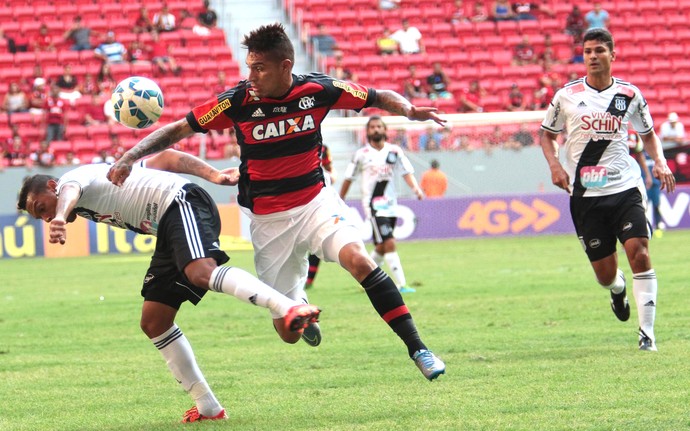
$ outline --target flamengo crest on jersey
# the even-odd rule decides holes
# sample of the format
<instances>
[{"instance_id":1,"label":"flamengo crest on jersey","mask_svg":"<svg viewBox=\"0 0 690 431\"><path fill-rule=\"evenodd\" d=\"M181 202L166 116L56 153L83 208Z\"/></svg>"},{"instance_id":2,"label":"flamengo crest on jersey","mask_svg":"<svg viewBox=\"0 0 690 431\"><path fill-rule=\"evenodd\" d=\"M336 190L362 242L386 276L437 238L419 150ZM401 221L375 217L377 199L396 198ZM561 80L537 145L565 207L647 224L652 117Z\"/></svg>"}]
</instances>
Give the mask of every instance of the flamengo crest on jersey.
<instances>
[{"instance_id":1,"label":"flamengo crest on jersey","mask_svg":"<svg viewBox=\"0 0 690 431\"><path fill-rule=\"evenodd\" d=\"M638 88L627 82L614 78L611 86L601 92L587 85L584 77L567 84L556 93L546 113L542 128L556 134L565 131L567 135L565 146L566 154L564 167L570 178L574 196L603 196L613 194L638 186L641 180L640 168L630 155L627 142L629 126L642 135L653 132L653 121L646 102Z\"/></svg>"},{"instance_id":2,"label":"flamengo crest on jersey","mask_svg":"<svg viewBox=\"0 0 690 431\"><path fill-rule=\"evenodd\" d=\"M380 151L368 144L356 151L345 172L345 179L353 181L357 175L361 174L362 205L367 216L390 217L397 217L397 192L393 181L396 175L406 175L414 172L413 167L401 148L397 145L386 142Z\"/></svg>"}]
</instances>

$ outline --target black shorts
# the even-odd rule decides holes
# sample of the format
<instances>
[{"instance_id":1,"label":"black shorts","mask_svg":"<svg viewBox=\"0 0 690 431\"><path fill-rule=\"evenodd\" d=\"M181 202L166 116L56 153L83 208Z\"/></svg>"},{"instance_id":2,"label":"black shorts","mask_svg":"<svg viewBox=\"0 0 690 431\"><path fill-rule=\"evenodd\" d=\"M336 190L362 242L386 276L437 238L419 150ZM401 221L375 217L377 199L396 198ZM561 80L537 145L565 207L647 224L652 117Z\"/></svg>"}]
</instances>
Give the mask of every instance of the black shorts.
<instances>
[{"instance_id":1,"label":"black shorts","mask_svg":"<svg viewBox=\"0 0 690 431\"><path fill-rule=\"evenodd\" d=\"M219 239L221 224L220 216L216 205L206 191L198 185L190 183L182 188L161 219L158 228L156 247L149 268L145 277L141 293L145 300L159 302L178 309L185 300L196 305L208 290L191 284L184 274L184 269L191 261L202 258L214 258L219 266L230 260L226 253L220 250Z\"/></svg>"},{"instance_id":2,"label":"black shorts","mask_svg":"<svg viewBox=\"0 0 690 431\"><path fill-rule=\"evenodd\" d=\"M622 243L631 238L640 237L650 238L651 228L647 218L645 206L641 192L637 187L613 195L597 197L570 197L570 204L571 216L579 239L588 257L591 262L607 257L616 251L616 238Z\"/></svg>"},{"instance_id":3,"label":"black shorts","mask_svg":"<svg viewBox=\"0 0 690 431\"><path fill-rule=\"evenodd\" d=\"M372 224L373 232L373 242L377 245L383 243L385 240L394 238L394 229L396 225L397 221L397 217L374 217L370 219Z\"/></svg>"}]
</instances>

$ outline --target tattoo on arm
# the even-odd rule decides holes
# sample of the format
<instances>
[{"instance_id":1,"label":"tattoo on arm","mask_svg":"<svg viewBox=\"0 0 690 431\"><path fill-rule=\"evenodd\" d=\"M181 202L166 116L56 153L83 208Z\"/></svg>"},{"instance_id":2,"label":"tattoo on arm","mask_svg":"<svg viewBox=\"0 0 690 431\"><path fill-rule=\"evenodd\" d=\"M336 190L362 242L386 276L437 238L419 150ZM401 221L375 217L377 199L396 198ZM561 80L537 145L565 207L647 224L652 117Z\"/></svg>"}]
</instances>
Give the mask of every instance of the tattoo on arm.
<instances>
[{"instance_id":1,"label":"tattoo on arm","mask_svg":"<svg viewBox=\"0 0 690 431\"><path fill-rule=\"evenodd\" d=\"M128 151L129 157L134 161L138 160L144 157L161 151L173 145L193 133L185 119L184 120L169 124L153 132L144 138L134 147Z\"/></svg>"},{"instance_id":2,"label":"tattoo on arm","mask_svg":"<svg viewBox=\"0 0 690 431\"><path fill-rule=\"evenodd\" d=\"M407 116L411 103L401 95L391 90L377 90L376 99L372 106L385 110L391 113L403 116Z\"/></svg>"},{"instance_id":3,"label":"tattoo on arm","mask_svg":"<svg viewBox=\"0 0 690 431\"><path fill-rule=\"evenodd\" d=\"M178 166L178 172L190 174L211 181L215 177L216 169L199 159L185 154L179 159Z\"/></svg>"}]
</instances>

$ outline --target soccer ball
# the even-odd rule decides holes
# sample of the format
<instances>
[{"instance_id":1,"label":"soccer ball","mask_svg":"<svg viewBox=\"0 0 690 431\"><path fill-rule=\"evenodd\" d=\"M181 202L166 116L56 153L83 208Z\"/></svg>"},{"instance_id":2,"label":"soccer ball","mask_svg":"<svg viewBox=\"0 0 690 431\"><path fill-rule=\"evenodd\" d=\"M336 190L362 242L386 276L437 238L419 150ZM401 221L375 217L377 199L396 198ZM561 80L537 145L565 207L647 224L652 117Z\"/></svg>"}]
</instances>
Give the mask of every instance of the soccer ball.
<instances>
[{"instance_id":1,"label":"soccer ball","mask_svg":"<svg viewBox=\"0 0 690 431\"><path fill-rule=\"evenodd\" d=\"M121 124L132 129L144 129L154 124L160 117L162 113L164 105L164 101L162 92L158 85L152 80L148 78L135 76L127 78L120 82L115 89L112 95L111 100L113 106L115 119Z\"/></svg>"}]
</instances>

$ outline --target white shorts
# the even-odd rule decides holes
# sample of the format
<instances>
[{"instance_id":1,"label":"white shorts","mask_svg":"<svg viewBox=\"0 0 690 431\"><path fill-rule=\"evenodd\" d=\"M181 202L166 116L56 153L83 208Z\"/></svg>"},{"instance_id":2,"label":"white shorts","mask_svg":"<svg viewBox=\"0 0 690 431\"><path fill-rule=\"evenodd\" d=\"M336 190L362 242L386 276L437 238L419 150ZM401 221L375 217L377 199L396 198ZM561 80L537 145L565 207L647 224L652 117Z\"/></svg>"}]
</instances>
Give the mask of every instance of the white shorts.
<instances>
[{"instance_id":1,"label":"white shorts","mask_svg":"<svg viewBox=\"0 0 690 431\"><path fill-rule=\"evenodd\" d=\"M255 267L259 279L283 294L297 301L307 300L303 289L308 270L308 254L314 254L328 262L339 262L339 252L345 245L355 242L362 242L360 232L354 220L347 219L349 208L338 195L333 187L324 187L320 193L308 204L283 212L266 215L256 215L243 208L251 220L250 231L255 254Z\"/></svg>"}]
</instances>

